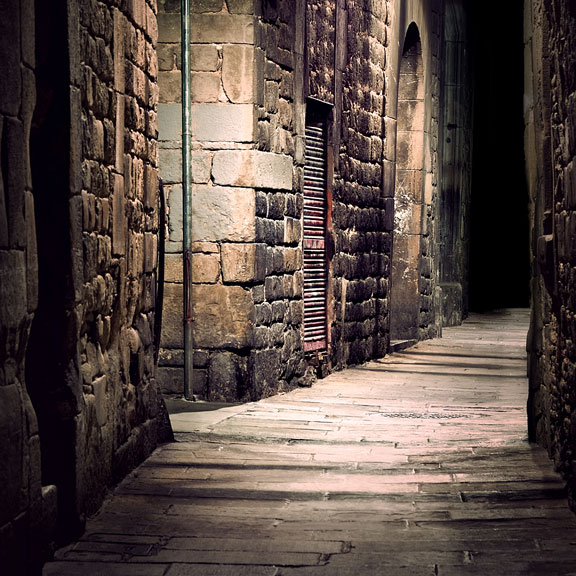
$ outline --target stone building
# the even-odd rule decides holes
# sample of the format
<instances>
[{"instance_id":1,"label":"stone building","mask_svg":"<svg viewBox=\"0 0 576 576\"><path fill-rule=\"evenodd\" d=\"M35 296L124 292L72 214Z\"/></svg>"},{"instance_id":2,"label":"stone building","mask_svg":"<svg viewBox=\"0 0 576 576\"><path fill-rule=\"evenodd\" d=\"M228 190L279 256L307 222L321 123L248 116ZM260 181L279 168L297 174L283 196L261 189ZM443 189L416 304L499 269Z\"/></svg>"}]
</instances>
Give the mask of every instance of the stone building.
<instances>
[{"instance_id":1,"label":"stone building","mask_svg":"<svg viewBox=\"0 0 576 576\"><path fill-rule=\"evenodd\" d=\"M3 575L37 574L50 542L61 542L82 532L84 518L98 509L108 489L151 452L161 440L170 438L155 380L154 335L158 231L156 2L1 0L0 5L0 143L0 564Z\"/></svg>"},{"instance_id":2,"label":"stone building","mask_svg":"<svg viewBox=\"0 0 576 576\"><path fill-rule=\"evenodd\" d=\"M191 247L183 247L182 47L180 0L0 0L0 497L0 566L16 576L37 574L54 541L61 544L82 531L84 518L98 509L107 491L171 434L159 392L217 400L253 400L312 382L318 376L378 357L416 340L441 336L442 326L459 324L469 310L528 304L528 277L531 269L530 398L528 413L532 438L546 445L574 491L576 433L574 365L575 357L574 151L576 14L571 0L513 0L493 11L467 0L191 0L189 91L190 95ZM192 342L184 354L184 318L192 322ZM193 291L187 307L183 306L184 269ZM159 175L166 195L168 218L165 226ZM184 380L186 358L192 359L191 381Z\"/></svg>"},{"instance_id":3,"label":"stone building","mask_svg":"<svg viewBox=\"0 0 576 576\"><path fill-rule=\"evenodd\" d=\"M440 336L442 325L458 324L467 311L467 209L470 193L472 99L466 10L461 2L315 1L204 0L192 3L190 98L192 150L191 205L191 265L193 333L191 351L194 367L189 384L184 383L183 277L182 124L180 3L168 0L159 2L159 124L160 174L165 183L169 207L164 322L159 378L165 393L182 394L186 390L209 400L251 400L311 382L315 376L385 355L394 343Z\"/></svg>"},{"instance_id":4,"label":"stone building","mask_svg":"<svg viewBox=\"0 0 576 576\"><path fill-rule=\"evenodd\" d=\"M528 407L531 438L547 448L557 468L566 476L573 507L576 511L576 254L576 131L576 8L572 2L540 1L526 2L525 19L526 72L525 121L526 162L530 195L531 250L532 256L532 322L528 341L529 351L530 398Z\"/></svg>"}]
</instances>

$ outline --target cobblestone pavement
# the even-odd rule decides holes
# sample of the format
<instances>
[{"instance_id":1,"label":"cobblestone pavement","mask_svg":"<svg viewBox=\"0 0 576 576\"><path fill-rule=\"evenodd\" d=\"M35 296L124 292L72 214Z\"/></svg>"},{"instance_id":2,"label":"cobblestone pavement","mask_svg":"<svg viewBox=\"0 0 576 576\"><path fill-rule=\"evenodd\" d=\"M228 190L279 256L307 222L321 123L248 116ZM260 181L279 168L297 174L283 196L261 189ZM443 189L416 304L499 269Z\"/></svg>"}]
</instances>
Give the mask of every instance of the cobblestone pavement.
<instances>
[{"instance_id":1,"label":"cobblestone pavement","mask_svg":"<svg viewBox=\"0 0 576 576\"><path fill-rule=\"evenodd\" d=\"M170 408L178 442L161 447L120 485L97 516L89 521L83 539L57 552L55 561L45 566L44 576L364 576L561 575L576 574L576 517L568 509L563 484L543 450L527 442L525 410L527 392L525 343L529 311L509 310L496 315L473 315L462 327L445 329L443 338L422 343L378 361L332 375L311 387L250 404L220 408L196 403L190 413L183 402Z\"/></svg>"}]
</instances>

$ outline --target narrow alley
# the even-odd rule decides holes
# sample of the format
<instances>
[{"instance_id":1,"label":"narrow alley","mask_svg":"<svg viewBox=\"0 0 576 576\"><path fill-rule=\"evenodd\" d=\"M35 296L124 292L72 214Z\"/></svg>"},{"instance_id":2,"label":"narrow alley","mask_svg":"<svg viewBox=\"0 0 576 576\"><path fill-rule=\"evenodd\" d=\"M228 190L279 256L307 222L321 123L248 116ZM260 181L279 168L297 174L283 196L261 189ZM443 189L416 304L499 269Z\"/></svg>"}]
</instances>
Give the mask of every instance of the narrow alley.
<instances>
[{"instance_id":1,"label":"narrow alley","mask_svg":"<svg viewBox=\"0 0 576 576\"><path fill-rule=\"evenodd\" d=\"M525 344L530 311L516 308L496 314L472 315L461 327L445 328L441 339L421 342L409 349L330 376L314 385L253 403L191 413L172 407L172 422L178 442L163 445L122 482L97 515L88 522L83 538L56 553L55 561L44 566L44 576L239 576L440 575L576 575L576 519L568 507L563 484L543 449L527 442L526 409L527 389Z\"/></svg>"}]
</instances>

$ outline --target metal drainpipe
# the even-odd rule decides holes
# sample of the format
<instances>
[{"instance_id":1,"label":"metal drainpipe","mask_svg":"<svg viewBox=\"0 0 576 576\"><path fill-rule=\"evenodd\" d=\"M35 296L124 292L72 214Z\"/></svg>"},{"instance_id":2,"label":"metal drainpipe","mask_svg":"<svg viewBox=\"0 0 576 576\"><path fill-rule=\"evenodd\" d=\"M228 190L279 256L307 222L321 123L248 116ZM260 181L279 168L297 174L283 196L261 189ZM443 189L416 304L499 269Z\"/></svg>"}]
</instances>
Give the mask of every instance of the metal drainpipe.
<instances>
[{"instance_id":1,"label":"metal drainpipe","mask_svg":"<svg viewBox=\"0 0 576 576\"><path fill-rule=\"evenodd\" d=\"M193 344L192 289L192 205L191 182L192 178L190 157L191 149L191 134L190 123L191 109L190 86L190 0L181 0L181 23L182 97L182 178L183 200L183 277L184 285L183 318L184 340L184 395L187 400L195 400L193 389Z\"/></svg>"}]
</instances>

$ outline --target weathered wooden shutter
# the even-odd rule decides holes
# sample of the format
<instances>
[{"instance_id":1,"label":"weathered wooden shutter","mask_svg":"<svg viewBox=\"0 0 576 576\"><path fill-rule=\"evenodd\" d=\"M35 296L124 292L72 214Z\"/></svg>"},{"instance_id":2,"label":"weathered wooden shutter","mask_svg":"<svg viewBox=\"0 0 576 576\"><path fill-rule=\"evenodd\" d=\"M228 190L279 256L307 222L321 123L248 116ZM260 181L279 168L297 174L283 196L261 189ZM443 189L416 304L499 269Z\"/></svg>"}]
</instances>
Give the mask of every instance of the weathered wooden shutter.
<instances>
[{"instance_id":1,"label":"weathered wooden shutter","mask_svg":"<svg viewBox=\"0 0 576 576\"><path fill-rule=\"evenodd\" d=\"M327 210L326 195L327 184L326 175L326 123L321 121L310 123L306 127L306 149L304 175L303 216L304 328L304 351L327 350L327 278L326 227Z\"/></svg>"}]
</instances>

